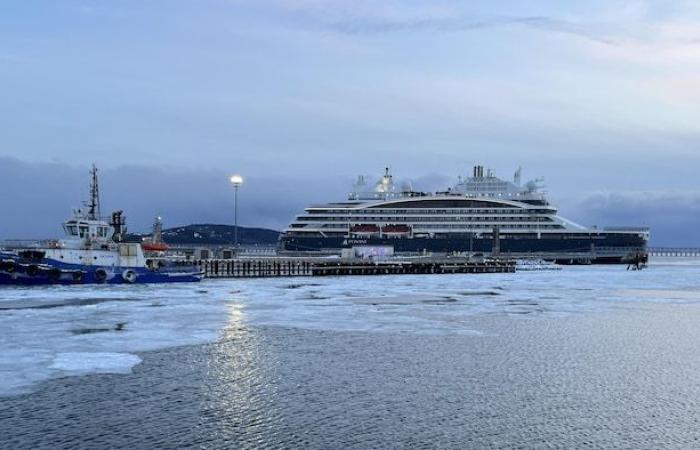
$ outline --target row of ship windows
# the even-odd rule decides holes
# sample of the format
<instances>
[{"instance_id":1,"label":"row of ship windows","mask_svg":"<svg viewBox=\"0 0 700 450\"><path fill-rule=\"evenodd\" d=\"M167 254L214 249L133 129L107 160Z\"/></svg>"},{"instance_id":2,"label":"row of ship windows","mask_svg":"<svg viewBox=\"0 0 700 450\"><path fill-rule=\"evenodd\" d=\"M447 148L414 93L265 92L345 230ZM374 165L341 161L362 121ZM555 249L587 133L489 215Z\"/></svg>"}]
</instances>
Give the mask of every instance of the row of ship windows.
<instances>
[{"instance_id":1,"label":"row of ship windows","mask_svg":"<svg viewBox=\"0 0 700 450\"><path fill-rule=\"evenodd\" d=\"M422 229L442 229L446 228L453 229L492 229L494 225L488 225L484 224L482 225L476 224L472 225L450 224L425 224L414 227L414 231ZM503 224L498 226L505 228L516 229L528 228L526 229L557 229L563 227L560 225L532 225L510 224ZM342 229L347 230L347 225L337 224L326 224L320 227L326 229Z\"/></svg>"},{"instance_id":2,"label":"row of ship windows","mask_svg":"<svg viewBox=\"0 0 700 450\"><path fill-rule=\"evenodd\" d=\"M306 222L310 221L317 222L321 222L325 221L332 222L354 223L365 222L383 222L402 223L425 222L465 221L472 222L470 221L510 222L553 222L552 218L548 216L498 216L494 217L482 216L465 216L443 217L432 217L428 216L420 217L357 217L352 216L351 220L347 217L328 217L318 218L300 217L296 220Z\"/></svg>"},{"instance_id":3,"label":"row of ship windows","mask_svg":"<svg viewBox=\"0 0 700 450\"><path fill-rule=\"evenodd\" d=\"M96 237L107 238L109 230L107 227L96 227L94 232L91 237L90 234L89 225L65 225L64 228L67 235L74 236L78 236L81 238Z\"/></svg>"},{"instance_id":4,"label":"row of ship windows","mask_svg":"<svg viewBox=\"0 0 700 450\"><path fill-rule=\"evenodd\" d=\"M552 230L557 229L561 230L562 228L553 225L551 226L541 227L537 229L533 227L525 227L521 228L515 227L509 227L501 228L501 233L506 233L510 230L517 229L523 229L530 233L535 234L540 231L546 231L545 228ZM493 231L493 227L481 226L464 228L444 233L449 234L459 234L463 232L467 233L471 231L479 230L478 233L484 232L489 233ZM424 229L418 230L414 230L414 235L418 235L430 232L431 234L436 232L432 230L440 230L451 227L435 227L437 228L421 227ZM320 231L295 231L290 235L301 236L322 236ZM324 232L325 235L330 235L347 236L347 230L339 231L329 230ZM508 234L502 234L501 237L508 237ZM547 237L547 234L542 234L543 238Z\"/></svg>"},{"instance_id":5,"label":"row of ship windows","mask_svg":"<svg viewBox=\"0 0 700 450\"><path fill-rule=\"evenodd\" d=\"M417 231L420 229L441 229L445 228L460 229L472 229L476 228L481 229L493 229L494 225L468 225L468 226L456 224L443 225L429 224L421 225L416 227L413 231ZM516 229L516 228L523 229L554 229L563 228L559 225L531 225L509 224L498 225L503 228Z\"/></svg>"},{"instance_id":6,"label":"row of ship windows","mask_svg":"<svg viewBox=\"0 0 700 450\"><path fill-rule=\"evenodd\" d=\"M508 208L489 209L461 208L425 209L420 208L410 209L383 209L379 209L344 210L307 210L308 213L313 215L326 214L340 214L344 215L367 214L408 214L476 214L480 213L501 214L550 214L554 211L550 209L532 209L518 208L514 209Z\"/></svg>"}]
</instances>

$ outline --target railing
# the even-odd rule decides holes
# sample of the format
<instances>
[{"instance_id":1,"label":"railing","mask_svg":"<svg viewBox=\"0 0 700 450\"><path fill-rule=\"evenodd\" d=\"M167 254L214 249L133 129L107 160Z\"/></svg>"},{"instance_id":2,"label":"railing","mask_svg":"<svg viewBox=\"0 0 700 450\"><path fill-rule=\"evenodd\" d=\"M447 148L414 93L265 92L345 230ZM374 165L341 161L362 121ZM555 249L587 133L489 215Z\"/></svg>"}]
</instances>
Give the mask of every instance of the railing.
<instances>
[{"instance_id":1,"label":"railing","mask_svg":"<svg viewBox=\"0 0 700 450\"><path fill-rule=\"evenodd\" d=\"M678 257L700 257L700 248L695 248L687 247L683 248L679 247L651 247L647 250L651 256Z\"/></svg>"},{"instance_id":2,"label":"railing","mask_svg":"<svg viewBox=\"0 0 700 450\"><path fill-rule=\"evenodd\" d=\"M0 249L11 250L39 248L60 248L60 242L54 239L13 239L11 240L0 240ZM238 250L238 256L254 256L258 257L273 256L278 252L276 246L241 246ZM215 253L225 250L233 250L233 245L229 246L218 244L168 244L169 249L177 251L193 250L198 249L206 249L211 250Z\"/></svg>"},{"instance_id":3,"label":"railing","mask_svg":"<svg viewBox=\"0 0 700 450\"><path fill-rule=\"evenodd\" d=\"M191 251L199 249L211 250L215 254L219 253L225 250L233 251L234 247L233 244L229 245L215 244L168 244L168 249L174 251ZM272 245L268 246L263 245L259 246L242 246L237 249L238 256L275 256L277 253L277 246Z\"/></svg>"},{"instance_id":4,"label":"railing","mask_svg":"<svg viewBox=\"0 0 700 450\"><path fill-rule=\"evenodd\" d=\"M52 240L44 239L46 240L28 239L13 239L11 240L4 240L0 241L0 248L9 250L13 250L25 248L38 248L55 247L57 243L57 240Z\"/></svg>"}]
</instances>

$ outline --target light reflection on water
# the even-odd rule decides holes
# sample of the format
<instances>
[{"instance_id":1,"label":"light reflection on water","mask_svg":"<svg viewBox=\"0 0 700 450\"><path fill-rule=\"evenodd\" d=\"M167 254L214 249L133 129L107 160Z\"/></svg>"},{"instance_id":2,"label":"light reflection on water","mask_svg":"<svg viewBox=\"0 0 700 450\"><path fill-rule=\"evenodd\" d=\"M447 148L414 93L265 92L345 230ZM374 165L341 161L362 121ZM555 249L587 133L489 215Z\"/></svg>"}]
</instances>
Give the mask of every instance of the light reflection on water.
<instances>
[{"instance_id":1,"label":"light reflection on water","mask_svg":"<svg viewBox=\"0 0 700 450\"><path fill-rule=\"evenodd\" d=\"M274 376L274 364L267 357L268 351L264 334L252 332L249 326L244 308L239 304L235 304L228 310L228 320L219 339L220 342L236 343L232 345L211 346L207 349L206 376L203 384L211 390L209 394L198 399L199 409L204 417L222 417L226 419L215 423L214 435L221 439L225 437L228 431L234 429L251 436L259 435L259 429L274 421L279 416L273 403L275 392L273 380Z\"/></svg>"}]
</instances>

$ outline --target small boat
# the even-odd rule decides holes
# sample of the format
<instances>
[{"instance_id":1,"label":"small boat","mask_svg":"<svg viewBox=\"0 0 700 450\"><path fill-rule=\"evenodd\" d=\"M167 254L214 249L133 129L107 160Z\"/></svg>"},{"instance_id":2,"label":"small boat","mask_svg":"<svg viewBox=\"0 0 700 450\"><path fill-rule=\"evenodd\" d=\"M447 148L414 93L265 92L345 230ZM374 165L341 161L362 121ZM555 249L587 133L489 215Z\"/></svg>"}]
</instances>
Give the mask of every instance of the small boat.
<instances>
[{"instance_id":1,"label":"small boat","mask_svg":"<svg viewBox=\"0 0 700 450\"><path fill-rule=\"evenodd\" d=\"M126 229L122 210L114 212L109 223L100 217L100 207L97 170L93 165L92 171L91 200L87 204L87 210L75 209L72 217L63 224L65 235L63 239L37 242L28 247L0 250L0 285L105 284L125 284L191 282L201 281L204 273L194 265L171 262L163 259L145 258L141 242L125 242L124 237Z\"/></svg>"}]
</instances>

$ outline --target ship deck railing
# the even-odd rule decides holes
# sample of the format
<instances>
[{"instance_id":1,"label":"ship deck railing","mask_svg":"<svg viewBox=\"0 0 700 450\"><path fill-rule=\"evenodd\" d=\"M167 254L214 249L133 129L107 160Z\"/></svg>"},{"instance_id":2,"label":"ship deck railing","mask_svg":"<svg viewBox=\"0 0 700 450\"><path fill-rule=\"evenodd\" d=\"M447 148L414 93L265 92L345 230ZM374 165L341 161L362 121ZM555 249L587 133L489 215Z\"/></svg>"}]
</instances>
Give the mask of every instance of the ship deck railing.
<instances>
[{"instance_id":1,"label":"ship deck railing","mask_svg":"<svg viewBox=\"0 0 700 450\"><path fill-rule=\"evenodd\" d=\"M0 249L13 250L21 249L44 248L51 248L57 245L58 240L54 239L13 239L9 240L0 240Z\"/></svg>"}]
</instances>

